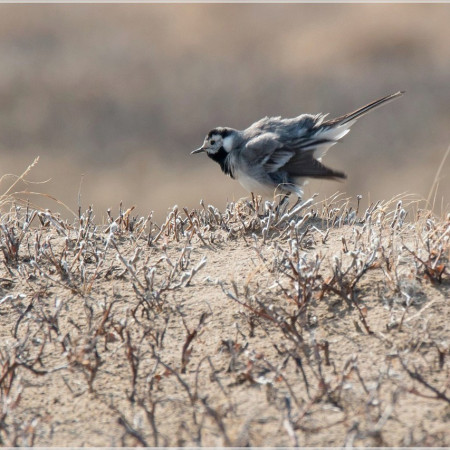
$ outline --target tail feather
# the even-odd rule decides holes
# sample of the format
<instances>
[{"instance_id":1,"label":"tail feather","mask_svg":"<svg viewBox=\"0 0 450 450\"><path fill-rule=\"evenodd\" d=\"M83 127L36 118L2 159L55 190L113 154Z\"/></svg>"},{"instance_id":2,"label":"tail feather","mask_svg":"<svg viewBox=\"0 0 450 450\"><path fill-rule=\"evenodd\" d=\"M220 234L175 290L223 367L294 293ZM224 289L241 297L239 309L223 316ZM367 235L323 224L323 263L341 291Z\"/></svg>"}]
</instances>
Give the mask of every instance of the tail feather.
<instances>
[{"instance_id":1,"label":"tail feather","mask_svg":"<svg viewBox=\"0 0 450 450\"><path fill-rule=\"evenodd\" d=\"M400 91L395 93L379 99L364 106L352 112L342 116L321 123L320 127L340 126L348 123L357 119L372 110L403 95L405 91Z\"/></svg>"}]
</instances>

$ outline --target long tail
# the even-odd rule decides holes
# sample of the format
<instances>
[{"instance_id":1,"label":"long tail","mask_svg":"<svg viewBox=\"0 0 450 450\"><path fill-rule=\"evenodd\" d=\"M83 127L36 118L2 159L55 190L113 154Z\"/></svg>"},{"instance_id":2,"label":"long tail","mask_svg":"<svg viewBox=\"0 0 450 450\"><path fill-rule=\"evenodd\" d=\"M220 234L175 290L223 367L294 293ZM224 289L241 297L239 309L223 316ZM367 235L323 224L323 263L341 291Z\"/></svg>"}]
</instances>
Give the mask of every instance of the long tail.
<instances>
[{"instance_id":1,"label":"long tail","mask_svg":"<svg viewBox=\"0 0 450 450\"><path fill-rule=\"evenodd\" d=\"M352 112L334 119L329 120L322 123L320 127L324 127L339 125L343 125L347 123L357 119L372 110L399 97L403 95L405 91L400 91L393 94L386 96L368 104Z\"/></svg>"}]
</instances>

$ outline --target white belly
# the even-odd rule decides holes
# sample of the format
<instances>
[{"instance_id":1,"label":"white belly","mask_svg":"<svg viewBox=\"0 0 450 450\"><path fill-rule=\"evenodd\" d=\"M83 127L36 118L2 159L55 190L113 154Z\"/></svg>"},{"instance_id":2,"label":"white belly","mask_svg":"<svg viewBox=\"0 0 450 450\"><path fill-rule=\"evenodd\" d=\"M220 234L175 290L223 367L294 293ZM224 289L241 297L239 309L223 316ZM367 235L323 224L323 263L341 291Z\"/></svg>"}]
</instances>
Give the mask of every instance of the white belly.
<instances>
[{"instance_id":1,"label":"white belly","mask_svg":"<svg viewBox=\"0 0 450 450\"><path fill-rule=\"evenodd\" d=\"M274 192L277 186L272 186L264 184L259 182L253 178L242 172L238 172L236 175L236 178L243 187L249 192L253 192L254 194L258 194L267 197L273 198Z\"/></svg>"},{"instance_id":2,"label":"white belly","mask_svg":"<svg viewBox=\"0 0 450 450\"><path fill-rule=\"evenodd\" d=\"M305 178L297 178L295 185L291 185L286 189L282 189L282 185L278 186L268 184L270 183L264 184L259 182L242 171L235 174L235 177L244 188L249 192L266 197L270 199L274 199L274 195L283 195L287 192L292 192L301 198L303 195L303 191L301 187L308 183Z\"/></svg>"}]
</instances>

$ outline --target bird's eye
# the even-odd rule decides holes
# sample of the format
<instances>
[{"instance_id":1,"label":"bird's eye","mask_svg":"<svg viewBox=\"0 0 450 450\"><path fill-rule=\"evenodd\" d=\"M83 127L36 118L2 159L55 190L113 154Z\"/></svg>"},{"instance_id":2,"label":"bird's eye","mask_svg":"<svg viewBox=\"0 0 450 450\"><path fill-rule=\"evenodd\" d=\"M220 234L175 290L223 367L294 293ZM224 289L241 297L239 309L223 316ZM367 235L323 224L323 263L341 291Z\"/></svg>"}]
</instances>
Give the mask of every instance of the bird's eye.
<instances>
[{"instance_id":1,"label":"bird's eye","mask_svg":"<svg viewBox=\"0 0 450 450\"><path fill-rule=\"evenodd\" d=\"M214 145L216 141L214 140L210 140L210 144L213 145Z\"/></svg>"}]
</instances>

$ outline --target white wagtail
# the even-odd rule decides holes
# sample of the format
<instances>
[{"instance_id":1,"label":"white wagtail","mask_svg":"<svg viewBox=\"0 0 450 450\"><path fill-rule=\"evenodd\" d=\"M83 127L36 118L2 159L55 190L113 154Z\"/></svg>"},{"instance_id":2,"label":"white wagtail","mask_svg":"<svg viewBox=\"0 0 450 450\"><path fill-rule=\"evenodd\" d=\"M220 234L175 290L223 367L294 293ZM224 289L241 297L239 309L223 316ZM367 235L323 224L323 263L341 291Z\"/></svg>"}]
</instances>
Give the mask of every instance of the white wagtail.
<instances>
[{"instance_id":1,"label":"white wagtail","mask_svg":"<svg viewBox=\"0 0 450 450\"><path fill-rule=\"evenodd\" d=\"M300 199L303 193L301 188L305 183L307 178L341 179L346 178L345 174L327 167L321 163L321 159L329 149L348 133L357 119L373 109L402 95L404 92L397 92L375 101L353 112L331 120L325 120L326 115L320 114L315 115L305 114L289 119L278 117L265 117L244 130L221 127L214 128L207 135L202 146L190 153L206 152L208 156L219 164L224 173L239 181L242 186L250 192L273 196L275 190L287 195L295 193Z\"/></svg>"}]
</instances>

